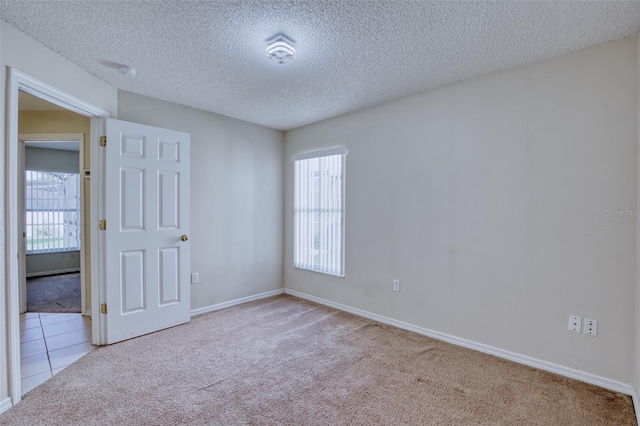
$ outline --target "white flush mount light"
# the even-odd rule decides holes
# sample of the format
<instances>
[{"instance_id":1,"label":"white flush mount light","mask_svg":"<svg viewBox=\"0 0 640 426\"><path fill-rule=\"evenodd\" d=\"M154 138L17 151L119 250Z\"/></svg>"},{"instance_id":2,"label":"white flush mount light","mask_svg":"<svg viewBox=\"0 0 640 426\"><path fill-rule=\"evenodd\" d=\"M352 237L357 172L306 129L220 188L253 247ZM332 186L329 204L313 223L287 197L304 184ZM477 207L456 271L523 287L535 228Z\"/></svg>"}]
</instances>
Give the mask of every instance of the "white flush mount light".
<instances>
[{"instance_id":1,"label":"white flush mount light","mask_svg":"<svg viewBox=\"0 0 640 426\"><path fill-rule=\"evenodd\" d=\"M134 67L127 65L117 65L116 68L119 73L132 77L136 76L137 71Z\"/></svg>"},{"instance_id":2,"label":"white flush mount light","mask_svg":"<svg viewBox=\"0 0 640 426\"><path fill-rule=\"evenodd\" d=\"M266 41L268 44L266 50L268 58L279 64L285 64L295 59L296 52L291 39L282 34L278 34L278 35Z\"/></svg>"}]
</instances>

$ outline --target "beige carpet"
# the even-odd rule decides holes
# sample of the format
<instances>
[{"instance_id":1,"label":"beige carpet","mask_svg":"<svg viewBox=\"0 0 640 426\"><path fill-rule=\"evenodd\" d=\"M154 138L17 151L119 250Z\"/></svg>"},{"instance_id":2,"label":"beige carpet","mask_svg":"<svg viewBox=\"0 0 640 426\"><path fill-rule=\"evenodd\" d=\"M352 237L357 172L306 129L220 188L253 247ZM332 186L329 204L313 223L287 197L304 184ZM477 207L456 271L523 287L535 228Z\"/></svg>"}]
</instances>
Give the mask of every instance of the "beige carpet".
<instances>
[{"instance_id":1,"label":"beige carpet","mask_svg":"<svg viewBox=\"0 0 640 426\"><path fill-rule=\"evenodd\" d=\"M431 339L288 296L278 296L197 317L189 324L96 350L26 395L21 403L0 416L1 425L181 425L186 424L245 425L637 425L631 399L627 396Z\"/></svg>"}]
</instances>

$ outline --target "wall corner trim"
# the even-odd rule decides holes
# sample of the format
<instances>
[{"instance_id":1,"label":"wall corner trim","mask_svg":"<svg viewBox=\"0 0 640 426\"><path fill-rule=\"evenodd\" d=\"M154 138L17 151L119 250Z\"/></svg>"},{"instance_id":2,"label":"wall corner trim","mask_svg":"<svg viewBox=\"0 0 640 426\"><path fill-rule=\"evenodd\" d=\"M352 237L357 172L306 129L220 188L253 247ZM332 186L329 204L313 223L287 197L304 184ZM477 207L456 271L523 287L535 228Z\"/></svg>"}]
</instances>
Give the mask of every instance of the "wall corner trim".
<instances>
[{"instance_id":1,"label":"wall corner trim","mask_svg":"<svg viewBox=\"0 0 640 426\"><path fill-rule=\"evenodd\" d=\"M230 307L242 304L261 299L279 295L283 294L286 291L282 288L280 289L274 290L258 294L237 299L217 304L191 310L191 317L200 315Z\"/></svg>"},{"instance_id":2,"label":"wall corner trim","mask_svg":"<svg viewBox=\"0 0 640 426\"><path fill-rule=\"evenodd\" d=\"M428 329L359 309L351 307L287 288L284 292L289 295L310 301L389 325L459 346L495 356L542 370L581 381L632 396L636 395L634 389L630 384L617 381L564 366L508 351L487 345Z\"/></svg>"},{"instance_id":3,"label":"wall corner trim","mask_svg":"<svg viewBox=\"0 0 640 426\"><path fill-rule=\"evenodd\" d=\"M13 406L11 400L11 398L5 398L4 400L0 401L0 414L6 411L12 407Z\"/></svg>"},{"instance_id":4,"label":"wall corner trim","mask_svg":"<svg viewBox=\"0 0 640 426\"><path fill-rule=\"evenodd\" d=\"M637 393L635 388L632 388L632 394L631 394L633 402L634 410L636 414L636 418L638 423L638 426L640 426L640 416L638 415L640 412L640 401L638 398Z\"/></svg>"}]
</instances>

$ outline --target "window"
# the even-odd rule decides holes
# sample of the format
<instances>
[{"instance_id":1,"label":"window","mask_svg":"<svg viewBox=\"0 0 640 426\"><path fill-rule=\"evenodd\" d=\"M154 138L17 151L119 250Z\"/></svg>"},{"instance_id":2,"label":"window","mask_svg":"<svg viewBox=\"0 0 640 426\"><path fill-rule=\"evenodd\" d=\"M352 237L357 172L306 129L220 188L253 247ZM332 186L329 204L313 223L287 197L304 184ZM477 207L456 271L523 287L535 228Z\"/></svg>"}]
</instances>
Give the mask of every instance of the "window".
<instances>
[{"instance_id":1,"label":"window","mask_svg":"<svg viewBox=\"0 0 640 426\"><path fill-rule=\"evenodd\" d=\"M293 156L294 164L294 267L301 268L338 276L344 277L344 223L345 163L346 151L343 147L317 152L297 155Z\"/></svg>"},{"instance_id":2,"label":"window","mask_svg":"<svg viewBox=\"0 0 640 426\"><path fill-rule=\"evenodd\" d=\"M80 178L78 173L47 172L27 170L25 178L26 242L26 253L30 254L80 250L80 229L79 225L80 213L80 205L79 192Z\"/></svg>"}]
</instances>

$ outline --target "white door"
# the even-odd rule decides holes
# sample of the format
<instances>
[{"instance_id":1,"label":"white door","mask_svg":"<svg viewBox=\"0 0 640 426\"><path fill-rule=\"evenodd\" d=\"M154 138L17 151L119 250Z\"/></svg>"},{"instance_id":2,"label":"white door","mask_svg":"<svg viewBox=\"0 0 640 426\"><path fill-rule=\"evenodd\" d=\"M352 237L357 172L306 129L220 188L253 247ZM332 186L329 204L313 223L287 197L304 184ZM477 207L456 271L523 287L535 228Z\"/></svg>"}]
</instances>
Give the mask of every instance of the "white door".
<instances>
[{"instance_id":1,"label":"white door","mask_svg":"<svg viewBox=\"0 0 640 426\"><path fill-rule=\"evenodd\" d=\"M190 321L190 245L188 241L189 229L189 182L190 134L110 119L106 123L107 142L105 147L104 182L106 227L104 231L105 271L103 275L106 306L101 305L101 313L105 326L105 343L110 344Z\"/></svg>"}]
</instances>

